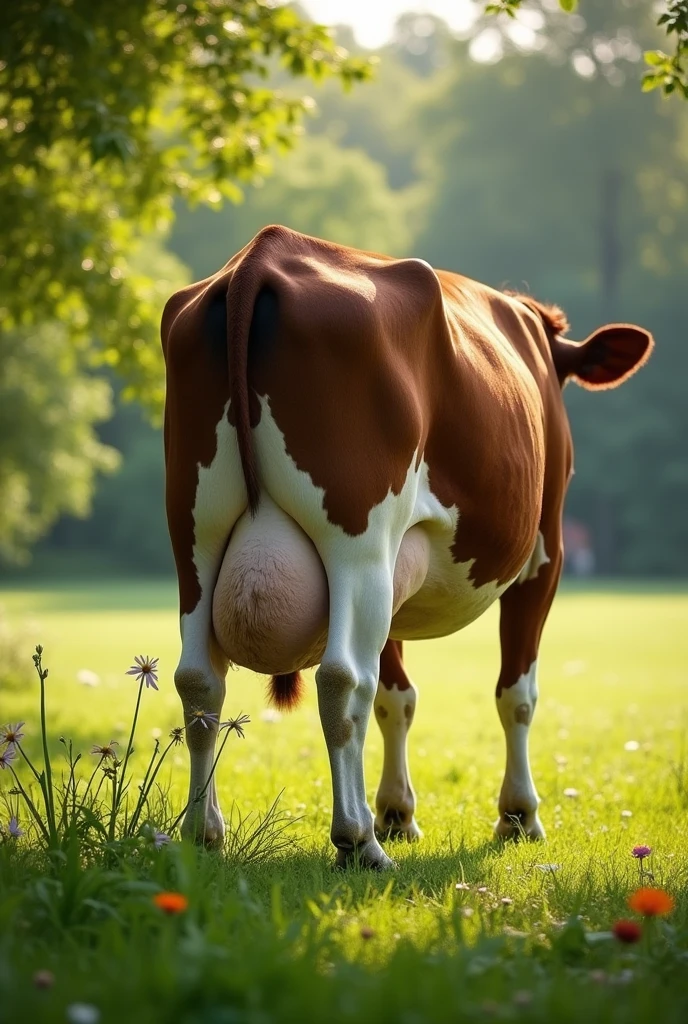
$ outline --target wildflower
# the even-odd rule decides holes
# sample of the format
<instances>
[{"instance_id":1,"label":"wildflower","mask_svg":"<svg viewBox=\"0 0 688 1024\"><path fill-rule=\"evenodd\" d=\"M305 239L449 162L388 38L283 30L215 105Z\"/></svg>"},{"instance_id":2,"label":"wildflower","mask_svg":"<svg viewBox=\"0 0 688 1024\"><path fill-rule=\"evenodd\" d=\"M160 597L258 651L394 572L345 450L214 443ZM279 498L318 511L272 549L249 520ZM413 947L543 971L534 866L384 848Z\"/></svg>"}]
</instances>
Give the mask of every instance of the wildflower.
<instances>
[{"instance_id":1,"label":"wildflower","mask_svg":"<svg viewBox=\"0 0 688 1024\"><path fill-rule=\"evenodd\" d=\"M100 678L98 674L88 669L82 669L77 672L76 677L77 682L84 686L95 687L100 684Z\"/></svg>"},{"instance_id":2,"label":"wildflower","mask_svg":"<svg viewBox=\"0 0 688 1024\"><path fill-rule=\"evenodd\" d=\"M100 1011L95 1005L84 1003L72 1003L66 1009L67 1020L72 1024L98 1024L100 1017Z\"/></svg>"},{"instance_id":3,"label":"wildflower","mask_svg":"<svg viewBox=\"0 0 688 1024\"><path fill-rule=\"evenodd\" d=\"M636 890L629 898L628 903L631 909L647 917L661 916L670 913L674 907L674 900L669 894L662 890L648 887L644 887Z\"/></svg>"},{"instance_id":4,"label":"wildflower","mask_svg":"<svg viewBox=\"0 0 688 1024\"><path fill-rule=\"evenodd\" d=\"M153 830L151 836L151 840L155 849L159 849L171 842L171 837L167 834L161 831Z\"/></svg>"},{"instance_id":5,"label":"wildflower","mask_svg":"<svg viewBox=\"0 0 688 1024\"><path fill-rule=\"evenodd\" d=\"M147 688L152 688L158 691L157 681L158 677L157 672L157 667L159 659L141 655L134 658L135 664L125 674L136 676L137 682L145 682Z\"/></svg>"},{"instance_id":6,"label":"wildflower","mask_svg":"<svg viewBox=\"0 0 688 1024\"><path fill-rule=\"evenodd\" d=\"M0 769L3 770L9 766L11 761L17 758L16 748L12 745L8 745L4 751L0 755Z\"/></svg>"},{"instance_id":7,"label":"wildflower","mask_svg":"<svg viewBox=\"0 0 688 1024\"><path fill-rule=\"evenodd\" d=\"M103 758L108 758L114 761L116 760L116 752L114 748L119 745L117 741L111 740L109 744L101 746L97 745L94 745L91 750L91 754L99 756Z\"/></svg>"},{"instance_id":8,"label":"wildflower","mask_svg":"<svg viewBox=\"0 0 688 1024\"><path fill-rule=\"evenodd\" d=\"M17 839L25 834L23 829L19 825L17 815L11 816L7 827L8 835L13 838Z\"/></svg>"},{"instance_id":9,"label":"wildflower","mask_svg":"<svg viewBox=\"0 0 688 1024\"><path fill-rule=\"evenodd\" d=\"M642 929L638 923L627 919L619 919L612 927L612 931L615 937L621 942L627 944L632 944L638 942L642 935Z\"/></svg>"},{"instance_id":10,"label":"wildflower","mask_svg":"<svg viewBox=\"0 0 688 1024\"><path fill-rule=\"evenodd\" d=\"M563 794L565 797L574 799L579 796L579 791L575 788L569 787L563 790Z\"/></svg>"},{"instance_id":11,"label":"wildflower","mask_svg":"<svg viewBox=\"0 0 688 1024\"><path fill-rule=\"evenodd\" d=\"M637 859L642 860L648 857L652 854L652 848L646 845L636 845L632 850L632 856Z\"/></svg>"},{"instance_id":12,"label":"wildflower","mask_svg":"<svg viewBox=\"0 0 688 1024\"><path fill-rule=\"evenodd\" d=\"M241 713L236 719L230 719L220 725L220 729L234 730L239 738L245 738L244 726L250 723L250 716Z\"/></svg>"},{"instance_id":13,"label":"wildflower","mask_svg":"<svg viewBox=\"0 0 688 1024\"><path fill-rule=\"evenodd\" d=\"M529 1005L532 1001L532 993L527 990L519 990L514 993L513 1000L515 1005L523 1007Z\"/></svg>"},{"instance_id":14,"label":"wildflower","mask_svg":"<svg viewBox=\"0 0 688 1024\"><path fill-rule=\"evenodd\" d=\"M181 744L183 741L184 731L185 731L184 727L174 727L170 733L170 737L174 744Z\"/></svg>"},{"instance_id":15,"label":"wildflower","mask_svg":"<svg viewBox=\"0 0 688 1024\"><path fill-rule=\"evenodd\" d=\"M464 882L460 882L455 884L455 889L461 891L470 891L470 885Z\"/></svg>"},{"instance_id":16,"label":"wildflower","mask_svg":"<svg viewBox=\"0 0 688 1024\"><path fill-rule=\"evenodd\" d=\"M162 911L170 915L174 915L182 913L188 909L188 898L181 893L164 891L153 895L153 903Z\"/></svg>"},{"instance_id":17,"label":"wildflower","mask_svg":"<svg viewBox=\"0 0 688 1024\"><path fill-rule=\"evenodd\" d=\"M209 729L211 725L219 723L219 715L215 713L211 713L201 710L195 710L190 713L190 718L189 727L198 722L206 729Z\"/></svg>"},{"instance_id":18,"label":"wildflower","mask_svg":"<svg viewBox=\"0 0 688 1024\"><path fill-rule=\"evenodd\" d=\"M509 906L513 904L513 899L508 897L502 897L500 902L504 906Z\"/></svg>"},{"instance_id":19,"label":"wildflower","mask_svg":"<svg viewBox=\"0 0 688 1024\"><path fill-rule=\"evenodd\" d=\"M32 979L34 987L41 989L48 989L53 986L55 979L54 974L48 970L43 969L35 972Z\"/></svg>"},{"instance_id":20,"label":"wildflower","mask_svg":"<svg viewBox=\"0 0 688 1024\"><path fill-rule=\"evenodd\" d=\"M0 729L0 743L11 745L18 743L23 738L24 734L21 730L25 723L21 722L14 725L15 726L9 725L5 726Z\"/></svg>"}]
</instances>

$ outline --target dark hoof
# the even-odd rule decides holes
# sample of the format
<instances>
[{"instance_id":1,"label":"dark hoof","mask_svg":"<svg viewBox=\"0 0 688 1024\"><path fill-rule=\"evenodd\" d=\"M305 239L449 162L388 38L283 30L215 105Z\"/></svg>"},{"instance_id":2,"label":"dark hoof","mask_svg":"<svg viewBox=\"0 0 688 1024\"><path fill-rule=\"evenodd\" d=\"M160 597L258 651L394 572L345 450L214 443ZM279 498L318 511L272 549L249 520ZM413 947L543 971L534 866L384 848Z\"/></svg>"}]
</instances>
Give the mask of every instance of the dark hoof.
<instances>
[{"instance_id":1,"label":"dark hoof","mask_svg":"<svg viewBox=\"0 0 688 1024\"><path fill-rule=\"evenodd\" d=\"M384 852L375 840L370 840L362 844L349 848L338 848L336 856L336 868L341 869L360 868L370 870L388 870L395 867L394 863Z\"/></svg>"},{"instance_id":2,"label":"dark hoof","mask_svg":"<svg viewBox=\"0 0 688 1024\"><path fill-rule=\"evenodd\" d=\"M512 813L506 812L501 814L494 828L496 838L503 841L518 841L524 839L530 841L538 841L546 839L546 834L536 810L532 812L517 811Z\"/></svg>"}]
</instances>

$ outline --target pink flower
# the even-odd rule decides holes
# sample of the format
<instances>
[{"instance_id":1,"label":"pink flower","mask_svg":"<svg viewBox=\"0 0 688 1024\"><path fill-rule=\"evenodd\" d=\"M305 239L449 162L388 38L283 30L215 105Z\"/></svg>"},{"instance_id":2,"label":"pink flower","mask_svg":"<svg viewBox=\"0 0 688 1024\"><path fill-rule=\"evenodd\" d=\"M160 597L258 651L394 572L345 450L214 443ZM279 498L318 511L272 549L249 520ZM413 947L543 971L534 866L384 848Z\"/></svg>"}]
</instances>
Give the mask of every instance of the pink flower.
<instances>
[{"instance_id":1,"label":"pink flower","mask_svg":"<svg viewBox=\"0 0 688 1024\"><path fill-rule=\"evenodd\" d=\"M152 688L158 691L157 681L158 677L157 672L157 667L159 659L141 655L134 658L135 664L125 674L136 676L138 682L145 682L147 688Z\"/></svg>"},{"instance_id":2,"label":"pink flower","mask_svg":"<svg viewBox=\"0 0 688 1024\"><path fill-rule=\"evenodd\" d=\"M642 860L648 857L652 854L652 848L646 845L636 845L632 850L632 856L637 859Z\"/></svg>"}]
</instances>

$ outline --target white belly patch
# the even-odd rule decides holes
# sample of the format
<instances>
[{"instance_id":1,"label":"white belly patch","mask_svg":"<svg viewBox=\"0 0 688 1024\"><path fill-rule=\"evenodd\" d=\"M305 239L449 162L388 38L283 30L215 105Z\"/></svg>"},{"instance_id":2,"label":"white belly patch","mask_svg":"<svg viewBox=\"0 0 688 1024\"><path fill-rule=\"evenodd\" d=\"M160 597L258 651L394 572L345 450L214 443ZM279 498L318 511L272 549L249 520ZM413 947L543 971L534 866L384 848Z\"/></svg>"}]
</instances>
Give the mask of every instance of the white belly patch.
<instances>
[{"instance_id":1,"label":"white belly patch","mask_svg":"<svg viewBox=\"0 0 688 1024\"><path fill-rule=\"evenodd\" d=\"M281 674L318 663L327 642L329 597L334 577L372 559L393 585L391 636L396 639L423 639L450 634L476 619L509 585L490 582L477 587L469 577L474 560L454 563L451 553L460 516L458 508L446 509L429 490L427 463L412 460L400 494L391 493L369 512L367 531L353 538L328 520L324 505L325 491L313 484L308 474L298 468L286 450L285 441L271 414L269 400L263 397L260 424L253 430L262 493L259 511L253 520L244 512L233 529L216 584L213 602L213 625L218 642L230 660L259 672Z\"/></svg>"}]
</instances>

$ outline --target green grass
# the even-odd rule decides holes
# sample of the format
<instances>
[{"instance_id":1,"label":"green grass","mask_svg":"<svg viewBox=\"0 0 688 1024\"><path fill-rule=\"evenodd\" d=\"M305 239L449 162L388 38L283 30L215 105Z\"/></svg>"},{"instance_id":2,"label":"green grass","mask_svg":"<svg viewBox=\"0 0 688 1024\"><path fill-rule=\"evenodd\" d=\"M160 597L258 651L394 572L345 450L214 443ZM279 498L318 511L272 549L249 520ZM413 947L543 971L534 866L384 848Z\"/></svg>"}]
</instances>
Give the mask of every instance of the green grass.
<instances>
[{"instance_id":1,"label":"green grass","mask_svg":"<svg viewBox=\"0 0 688 1024\"><path fill-rule=\"evenodd\" d=\"M66 1005L83 1001L98 1005L104 1022L265 1022L273 1020L398 1020L409 1022L515 1018L548 1021L688 1019L688 916L688 594L679 590L601 588L560 593L545 631L540 660L540 699L531 737L531 757L548 843L497 847L490 836L504 764L502 735L493 700L499 658L496 608L463 633L440 641L407 645L407 659L420 694L410 745L411 766L425 838L418 845L392 847L399 868L393 876L335 872L328 839L331 787L312 683L302 708L276 722L262 719L264 682L247 672L230 673L225 713L252 715L245 741L231 740L219 768L219 789L225 812L263 812L281 791L280 809L291 819L292 850L257 864L176 846L153 856L123 857L112 870L69 863L50 869L22 843L0 848L0 1018L64 1022ZM136 685L123 674L137 652L161 657L161 692L146 692L138 739L139 766L152 736L182 722L172 677L178 650L174 587L167 583L120 581L111 584L6 589L0 596L6 617L27 647L44 644L53 734L72 736L80 747L125 737ZM629 852L637 842L652 845L655 883L673 893L678 907L638 947L584 938L629 913L625 900L638 881L638 865ZM13 678L0 689L0 720L27 719L37 751L37 684ZM180 889L190 897L190 910L180 918L162 919L149 900L159 886ZM381 766L382 739L371 721L365 762L371 804ZM180 808L186 796L186 752L181 748L170 768L170 796ZM30 980L39 967L53 970L57 983L48 991L36 991ZM76 682L80 669L95 671L102 681L93 689Z\"/></svg>"}]
</instances>

